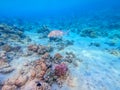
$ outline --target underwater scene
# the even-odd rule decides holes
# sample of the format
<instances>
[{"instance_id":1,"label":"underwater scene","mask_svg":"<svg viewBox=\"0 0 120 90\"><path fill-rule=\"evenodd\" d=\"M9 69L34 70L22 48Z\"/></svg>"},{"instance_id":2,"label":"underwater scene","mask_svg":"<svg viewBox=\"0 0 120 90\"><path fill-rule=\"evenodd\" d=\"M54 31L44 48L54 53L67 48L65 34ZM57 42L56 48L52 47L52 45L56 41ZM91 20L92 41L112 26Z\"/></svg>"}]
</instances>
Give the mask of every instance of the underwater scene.
<instances>
[{"instance_id":1,"label":"underwater scene","mask_svg":"<svg viewBox=\"0 0 120 90\"><path fill-rule=\"evenodd\" d=\"M0 0L0 90L120 90L120 0Z\"/></svg>"}]
</instances>

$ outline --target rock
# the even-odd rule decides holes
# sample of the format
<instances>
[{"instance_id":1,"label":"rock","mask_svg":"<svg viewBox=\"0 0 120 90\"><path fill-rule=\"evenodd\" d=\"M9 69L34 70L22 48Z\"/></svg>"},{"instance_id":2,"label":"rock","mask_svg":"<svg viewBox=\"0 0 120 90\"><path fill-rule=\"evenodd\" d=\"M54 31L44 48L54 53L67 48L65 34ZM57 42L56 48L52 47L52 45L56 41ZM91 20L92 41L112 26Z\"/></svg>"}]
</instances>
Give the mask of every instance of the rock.
<instances>
[{"instance_id":1,"label":"rock","mask_svg":"<svg viewBox=\"0 0 120 90\"><path fill-rule=\"evenodd\" d=\"M64 44L66 47L74 44L74 41L72 40L66 40L64 41L65 43Z\"/></svg>"},{"instance_id":2,"label":"rock","mask_svg":"<svg viewBox=\"0 0 120 90\"><path fill-rule=\"evenodd\" d=\"M0 73L5 74L10 73L15 70L11 67L7 67L7 68L0 69Z\"/></svg>"},{"instance_id":3,"label":"rock","mask_svg":"<svg viewBox=\"0 0 120 90\"><path fill-rule=\"evenodd\" d=\"M1 51L0 54L0 58L2 58L6 56L6 51Z\"/></svg>"},{"instance_id":4,"label":"rock","mask_svg":"<svg viewBox=\"0 0 120 90\"><path fill-rule=\"evenodd\" d=\"M35 70L32 70L31 73L31 79L34 79L36 77L36 73Z\"/></svg>"},{"instance_id":5,"label":"rock","mask_svg":"<svg viewBox=\"0 0 120 90\"><path fill-rule=\"evenodd\" d=\"M46 72L47 71L41 71L37 77L38 78L41 80L42 80Z\"/></svg>"},{"instance_id":6,"label":"rock","mask_svg":"<svg viewBox=\"0 0 120 90\"><path fill-rule=\"evenodd\" d=\"M50 84L48 85L52 85L55 81L56 83L56 81L58 77L54 74L54 69L53 71L51 67L50 70L49 68L44 76L44 81L48 83Z\"/></svg>"},{"instance_id":7,"label":"rock","mask_svg":"<svg viewBox=\"0 0 120 90\"><path fill-rule=\"evenodd\" d=\"M16 52L18 52L21 48L21 46L15 46L14 48L13 46L13 51Z\"/></svg>"},{"instance_id":8,"label":"rock","mask_svg":"<svg viewBox=\"0 0 120 90\"><path fill-rule=\"evenodd\" d=\"M41 68L42 71L46 71L47 69L47 67L44 61L41 61L41 66L40 64Z\"/></svg>"},{"instance_id":9,"label":"rock","mask_svg":"<svg viewBox=\"0 0 120 90\"><path fill-rule=\"evenodd\" d=\"M118 57L120 57L120 50L116 49L111 49L113 50L108 50L109 53Z\"/></svg>"},{"instance_id":10,"label":"rock","mask_svg":"<svg viewBox=\"0 0 120 90\"><path fill-rule=\"evenodd\" d=\"M36 78L43 79L44 76L47 70L47 66L44 59L40 59L39 61L38 59L35 63L35 65L34 69L36 73Z\"/></svg>"},{"instance_id":11,"label":"rock","mask_svg":"<svg viewBox=\"0 0 120 90\"><path fill-rule=\"evenodd\" d=\"M7 63L5 59L0 59L0 68L4 65L8 64Z\"/></svg>"},{"instance_id":12,"label":"rock","mask_svg":"<svg viewBox=\"0 0 120 90\"><path fill-rule=\"evenodd\" d=\"M37 33L43 33L48 34L50 32L50 28L49 30L48 26L44 25L40 27L37 31Z\"/></svg>"},{"instance_id":13,"label":"rock","mask_svg":"<svg viewBox=\"0 0 120 90\"><path fill-rule=\"evenodd\" d=\"M11 86L12 85L4 85L2 88L2 90L17 90L17 87L15 85Z\"/></svg>"},{"instance_id":14,"label":"rock","mask_svg":"<svg viewBox=\"0 0 120 90\"><path fill-rule=\"evenodd\" d=\"M18 27L15 27L11 25L4 24L0 24L0 35L1 33L0 37L4 40L3 42L7 43L5 44L10 44L12 41L12 44L16 44L17 42L22 43L22 42L26 37L27 36L23 33L24 31L20 29L22 28ZM8 33L9 33L9 34L8 35Z\"/></svg>"},{"instance_id":15,"label":"rock","mask_svg":"<svg viewBox=\"0 0 120 90\"><path fill-rule=\"evenodd\" d=\"M98 30L94 30L91 28L86 28L82 30L80 35L83 37L84 37L97 38L99 35L100 34L96 31Z\"/></svg>"},{"instance_id":16,"label":"rock","mask_svg":"<svg viewBox=\"0 0 120 90\"><path fill-rule=\"evenodd\" d=\"M10 65L8 63L4 62L2 62L4 63L0 62L0 70L2 70L2 69L10 67Z\"/></svg>"},{"instance_id":17,"label":"rock","mask_svg":"<svg viewBox=\"0 0 120 90\"><path fill-rule=\"evenodd\" d=\"M16 77L12 77L14 78L11 78L6 81L5 80L5 85L12 85L10 86L15 85L15 82L17 78Z\"/></svg>"},{"instance_id":18,"label":"rock","mask_svg":"<svg viewBox=\"0 0 120 90\"><path fill-rule=\"evenodd\" d=\"M42 85L43 90L51 90L51 87L46 83L45 82L41 82L41 87Z\"/></svg>"},{"instance_id":19,"label":"rock","mask_svg":"<svg viewBox=\"0 0 120 90\"><path fill-rule=\"evenodd\" d=\"M40 54L45 54L47 51L48 53L48 51L47 47L40 45L38 50L37 53Z\"/></svg>"},{"instance_id":20,"label":"rock","mask_svg":"<svg viewBox=\"0 0 120 90\"><path fill-rule=\"evenodd\" d=\"M38 48L38 46L36 45L29 45L28 48L28 50L32 51L37 52Z\"/></svg>"},{"instance_id":21,"label":"rock","mask_svg":"<svg viewBox=\"0 0 120 90\"><path fill-rule=\"evenodd\" d=\"M42 57L42 59L46 60L51 58L49 53L47 51Z\"/></svg>"},{"instance_id":22,"label":"rock","mask_svg":"<svg viewBox=\"0 0 120 90\"><path fill-rule=\"evenodd\" d=\"M0 24L0 30L2 33L6 33L9 34L7 33L12 34L16 34L22 37L24 36L23 33L23 32L20 28L12 26L8 26L7 24Z\"/></svg>"},{"instance_id":23,"label":"rock","mask_svg":"<svg viewBox=\"0 0 120 90\"><path fill-rule=\"evenodd\" d=\"M22 89L23 90L51 90L51 89L50 85L43 81L41 81L37 79L38 80L34 79L36 80L33 80L28 83L27 82L27 86L26 84Z\"/></svg>"},{"instance_id":24,"label":"rock","mask_svg":"<svg viewBox=\"0 0 120 90\"><path fill-rule=\"evenodd\" d=\"M62 55L58 53L57 52L54 56L54 59L57 60L61 60L62 59Z\"/></svg>"},{"instance_id":25,"label":"rock","mask_svg":"<svg viewBox=\"0 0 120 90\"><path fill-rule=\"evenodd\" d=\"M66 56L67 55L72 58L76 58L75 54L72 52L66 52Z\"/></svg>"},{"instance_id":26,"label":"rock","mask_svg":"<svg viewBox=\"0 0 120 90\"><path fill-rule=\"evenodd\" d=\"M5 74L9 73L15 70L8 64L8 63L6 59L0 59L0 73Z\"/></svg>"},{"instance_id":27,"label":"rock","mask_svg":"<svg viewBox=\"0 0 120 90\"><path fill-rule=\"evenodd\" d=\"M72 63L75 58L76 60L76 57L74 53L72 52L66 52L66 57L65 55L64 61L69 62L67 63Z\"/></svg>"},{"instance_id":28,"label":"rock","mask_svg":"<svg viewBox=\"0 0 120 90\"><path fill-rule=\"evenodd\" d=\"M38 38L41 38L39 39L46 38L50 31L50 29L46 26L44 25L40 27L37 31L37 33L40 33L40 37Z\"/></svg>"},{"instance_id":29,"label":"rock","mask_svg":"<svg viewBox=\"0 0 120 90\"><path fill-rule=\"evenodd\" d=\"M42 45L29 45L28 48L28 50L35 52L42 55L46 53L47 52L53 51L52 50L52 48L51 47L47 47Z\"/></svg>"},{"instance_id":30,"label":"rock","mask_svg":"<svg viewBox=\"0 0 120 90\"><path fill-rule=\"evenodd\" d=\"M7 52L9 52L13 49L12 48L11 46L6 44L6 45L3 46L3 50Z\"/></svg>"},{"instance_id":31,"label":"rock","mask_svg":"<svg viewBox=\"0 0 120 90\"><path fill-rule=\"evenodd\" d=\"M78 85L77 78L75 77L68 77L67 82L68 86L73 87L79 86Z\"/></svg>"},{"instance_id":32,"label":"rock","mask_svg":"<svg viewBox=\"0 0 120 90\"><path fill-rule=\"evenodd\" d=\"M28 77L26 76L19 76L15 82L15 85L19 87L23 86L24 84L25 86L26 81L27 83Z\"/></svg>"}]
</instances>

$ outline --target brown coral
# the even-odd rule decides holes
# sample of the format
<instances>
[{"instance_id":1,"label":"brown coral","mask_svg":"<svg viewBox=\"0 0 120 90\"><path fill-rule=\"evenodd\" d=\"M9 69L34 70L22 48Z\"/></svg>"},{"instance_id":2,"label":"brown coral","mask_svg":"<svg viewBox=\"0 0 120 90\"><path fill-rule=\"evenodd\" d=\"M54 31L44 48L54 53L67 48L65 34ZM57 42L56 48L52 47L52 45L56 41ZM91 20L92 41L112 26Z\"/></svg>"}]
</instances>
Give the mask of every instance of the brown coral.
<instances>
[{"instance_id":1,"label":"brown coral","mask_svg":"<svg viewBox=\"0 0 120 90\"><path fill-rule=\"evenodd\" d=\"M16 86L21 87L22 86L27 82L28 78L27 76L20 76L16 79L15 84Z\"/></svg>"},{"instance_id":2,"label":"brown coral","mask_svg":"<svg viewBox=\"0 0 120 90\"><path fill-rule=\"evenodd\" d=\"M58 53L57 52L54 56L55 61L56 60L58 60L62 59L62 55Z\"/></svg>"},{"instance_id":3,"label":"brown coral","mask_svg":"<svg viewBox=\"0 0 120 90\"><path fill-rule=\"evenodd\" d=\"M41 45L29 45L28 48L28 50L35 52L42 55L46 53L46 52L50 52L52 49L53 48Z\"/></svg>"},{"instance_id":4,"label":"brown coral","mask_svg":"<svg viewBox=\"0 0 120 90\"><path fill-rule=\"evenodd\" d=\"M44 59L39 59L41 60L37 60L35 63L35 67L34 68L35 72L34 73L36 74L36 78L43 79L43 77L45 74L47 70L47 67L45 63Z\"/></svg>"}]
</instances>

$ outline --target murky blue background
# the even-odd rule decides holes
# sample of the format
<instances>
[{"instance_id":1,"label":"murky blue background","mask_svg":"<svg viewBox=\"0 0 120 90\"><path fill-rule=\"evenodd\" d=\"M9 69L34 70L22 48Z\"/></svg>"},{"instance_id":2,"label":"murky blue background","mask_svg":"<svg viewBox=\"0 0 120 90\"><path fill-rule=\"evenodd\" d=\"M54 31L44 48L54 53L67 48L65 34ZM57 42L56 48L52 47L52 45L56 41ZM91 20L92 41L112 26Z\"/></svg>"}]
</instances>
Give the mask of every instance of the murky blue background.
<instances>
[{"instance_id":1,"label":"murky blue background","mask_svg":"<svg viewBox=\"0 0 120 90\"><path fill-rule=\"evenodd\" d=\"M40 17L43 16L54 16L65 15L69 16L74 14L77 15L85 14L91 11L94 11L95 12L99 10L108 9L108 8L112 10L112 9L117 11L118 12L120 11L119 8L120 4L119 6L120 1L118 0L1 0L0 3L0 15L5 16L25 16L23 17L36 16Z\"/></svg>"}]
</instances>

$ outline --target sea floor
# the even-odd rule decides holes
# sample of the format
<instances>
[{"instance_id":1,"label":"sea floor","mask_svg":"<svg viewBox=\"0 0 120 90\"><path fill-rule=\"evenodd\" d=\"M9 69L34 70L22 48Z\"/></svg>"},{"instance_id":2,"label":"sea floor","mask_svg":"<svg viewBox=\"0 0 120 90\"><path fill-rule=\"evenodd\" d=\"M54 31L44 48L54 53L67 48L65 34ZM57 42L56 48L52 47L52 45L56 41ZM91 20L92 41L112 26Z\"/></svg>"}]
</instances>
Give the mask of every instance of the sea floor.
<instances>
[{"instance_id":1,"label":"sea floor","mask_svg":"<svg viewBox=\"0 0 120 90\"><path fill-rule=\"evenodd\" d=\"M57 62L58 63L51 61L46 61L44 62L52 63L53 67L57 64L59 64L63 62L67 65L68 69L68 73L67 77L63 80L61 80L62 85L58 85L57 81L53 82L51 85L43 80L39 79L40 82L44 82L48 84L49 87L50 85L51 90L120 90L120 20L119 20L115 18L120 18L120 17L116 16L115 15L113 19L108 19L112 17L106 17L108 18L104 20L105 16L101 17L93 17L77 19L69 20L63 22L62 20L57 21L53 22L49 20L43 21L45 22L37 21L35 22L23 21L16 19L13 21L9 22L5 19L6 20L1 20L0 29L0 66L0 89L3 90L50 90L48 89L35 89L31 87L37 78L35 76L33 80L30 80L31 75L30 73L34 66L34 62L40 59L44 54L44 52L48 52L52 56L50 57L55 57L54 55L59 53L62 57L62 60ZM50 41L50 39L48 35L51 31L56 30L60 30L64 33L60 39ZM45 48L44 50L39 52L39 53L33 50L33 52L28 50L29 47L31 51L31 49L30 45L42 45L47 48L49 47L53 49L47 51ZM13 83L17 76L17 80L19 80L18 75L20 78L20 75L25 76L27 76L27 79L16 84L9 84L9 80L13 79ZM24 79L23 76L22 79ZM5 89L8 88L10 89Z\"/></svg>"}]
</instances>

